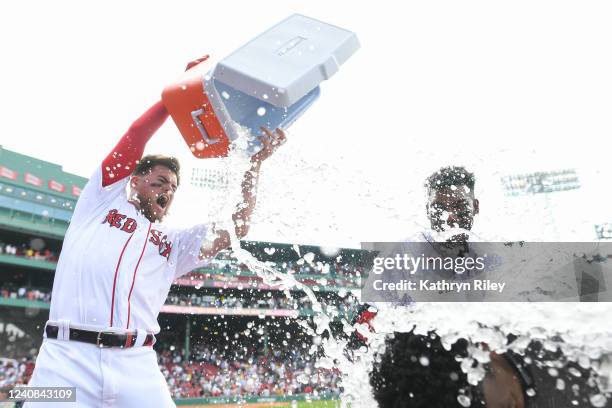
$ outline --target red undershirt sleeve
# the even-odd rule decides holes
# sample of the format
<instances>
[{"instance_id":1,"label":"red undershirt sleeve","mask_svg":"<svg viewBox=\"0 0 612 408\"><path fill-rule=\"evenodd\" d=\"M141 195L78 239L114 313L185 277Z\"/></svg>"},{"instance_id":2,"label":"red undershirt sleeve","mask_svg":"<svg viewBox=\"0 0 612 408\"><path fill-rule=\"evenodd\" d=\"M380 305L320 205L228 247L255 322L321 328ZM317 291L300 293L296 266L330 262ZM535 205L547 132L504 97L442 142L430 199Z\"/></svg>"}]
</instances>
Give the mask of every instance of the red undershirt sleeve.
<instances>
[{"instance_id":1,"label":"red undershirt sleeve","mask_svg":"<svg viewBox=\"0 0 612 408\"><path fill-rule=\"evenodd\" d=\"M152 136L163 124L168 117L168 112L160 100L150 108L139 118L133 123L115 147L102 162L102 186L105 187L110 185L129 176L133 171L137 163L143 155L145 146Z\"/></svg>"}]
</instances>

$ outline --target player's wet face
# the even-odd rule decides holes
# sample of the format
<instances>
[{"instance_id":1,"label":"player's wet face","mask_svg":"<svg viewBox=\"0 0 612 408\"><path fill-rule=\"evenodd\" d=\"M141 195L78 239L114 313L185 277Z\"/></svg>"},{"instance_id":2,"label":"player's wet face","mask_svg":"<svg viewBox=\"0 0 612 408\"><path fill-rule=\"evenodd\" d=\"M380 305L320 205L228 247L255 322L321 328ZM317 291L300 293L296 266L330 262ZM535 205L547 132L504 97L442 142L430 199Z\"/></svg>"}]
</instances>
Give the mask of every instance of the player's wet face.
<instances>
[{"instance_id":1,"label":"player's wet face","mask_svg":"<svg viewBox=\"0 0 612 408\"><path fill-rule=\"evenodd\" d=\"M437 190L432 189L429 193L429 200L427 205L428 217L430 220L431 228L436 231L445 231L451 228L459 228L471 230L475 214L478 214L479 206L478 200L474 198L473 193L465 186L457 186L453 189L449 188L444 188Z\"/></svg>"},{"instance_id":2,"label":"player's wet face","mask_svg":"<svg viewBox=\"0 0 612 408\"><path fill-rule=\"evenodd\" d=\"M172 170L162 165L155 165L147 175L143 176L133 176L132 181L132 187L136 196L139 208L148 220L152 222L161 221L168 212L173 200L177 187L177 176Z\"/></svg>"}]
</instances>

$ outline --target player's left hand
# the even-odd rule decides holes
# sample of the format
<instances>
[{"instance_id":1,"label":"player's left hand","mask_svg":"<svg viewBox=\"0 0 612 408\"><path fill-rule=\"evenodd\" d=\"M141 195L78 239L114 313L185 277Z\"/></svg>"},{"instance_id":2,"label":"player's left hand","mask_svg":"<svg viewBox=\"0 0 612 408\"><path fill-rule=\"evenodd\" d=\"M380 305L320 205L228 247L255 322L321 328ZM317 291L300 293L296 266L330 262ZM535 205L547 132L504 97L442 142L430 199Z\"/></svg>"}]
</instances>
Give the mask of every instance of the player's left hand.
<instances>
[{"instance_id":1,"label":"player's left hand","mask_svg":"<svg viewBox=\"0 0 612 408\"><path fill-rule=\"evenodd\" d=\"M281 145L286 141L286 136L283 130L279 128L276 129L274 133L268 129L264 127L260 128L265 134L259 137L259 138L263 145L263 148L257 153L251 157L251 162L256 163L260 163L264 160L271 156L278 148Z\"/></svg>"}]
</instances>

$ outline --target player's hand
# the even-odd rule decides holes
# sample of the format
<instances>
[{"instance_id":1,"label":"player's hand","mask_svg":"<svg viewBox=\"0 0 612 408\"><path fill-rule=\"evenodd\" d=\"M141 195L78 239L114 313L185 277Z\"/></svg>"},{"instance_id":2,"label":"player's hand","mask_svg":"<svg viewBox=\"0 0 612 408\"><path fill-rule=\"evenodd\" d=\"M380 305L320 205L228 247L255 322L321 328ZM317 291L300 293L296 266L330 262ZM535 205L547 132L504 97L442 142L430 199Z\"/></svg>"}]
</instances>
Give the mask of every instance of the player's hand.
<instances>
[{"instance_id":1,"label":"player's hand","mask_svg":"<svg viewBox=\"0 0 612 408\"><path fill-rule=\"evenodd\" d=\"M251 157L251 162L256 163L260 163L264 160L271 156L286 140L286 136L283 130L278 127L273 134L268 128L262 127L261 129L265 135L260 136L259 138L263 145L263 148L257 153Z\"/></svg>"},{"instance_id":2,"label":"player's hand","mask_svg":"<svg viewBox=\"0 0 612 408\"><path fill-rule=\"evenodd\" d=\"M205 56L189 62L186 67L185 71L186 71L194 67L200 63L208 59L209 57L209 55L205 55Z\"/></svg>"}]
</instances>

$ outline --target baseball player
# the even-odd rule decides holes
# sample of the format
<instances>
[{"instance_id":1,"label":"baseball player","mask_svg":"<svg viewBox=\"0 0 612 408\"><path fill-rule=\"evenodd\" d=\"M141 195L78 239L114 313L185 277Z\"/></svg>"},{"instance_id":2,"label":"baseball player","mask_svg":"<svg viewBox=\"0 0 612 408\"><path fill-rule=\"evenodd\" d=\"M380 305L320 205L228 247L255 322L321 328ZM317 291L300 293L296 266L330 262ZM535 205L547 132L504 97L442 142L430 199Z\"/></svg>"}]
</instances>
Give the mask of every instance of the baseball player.
<instances>
[{"instance_id":1,"label":"baseball player","mask_svg":"<svg viewBox=\"0 0 612 408\"><path fill-rule=\"evenodd\" d=\"M503 354L489 353L490 362L485 365L486 375L478 386L470 385L456 356L467 356L468 343L462 338L453 345L450 350L444 347L439 336L432 330L426 336L412 332L398 333L386 339L386 349L377 359L370 377L374 396L380 408L395 407L454 407L471 406L531 408L548 408L573 406L572 401L578 402L578 398L571 389L557 389L557 378L547 374L547 364L566 364L562 351L552 352L546 350L540 341L531 341L523 356L509 350ZM435 243L445 239L469 250L469 243L484 241L472 231L475 218L479 211L479 202L474 193L476 176L462 167L453 166L442 168L428 178L426 184L428 194L427 213L431 228L418 233L409 241ZM593 380L593 373L572 363L558 368L558 378L569 378L569 366L581 373L571 381L580 384L581 395L593 395L599 393ZM373 331L378 311L384 304L373 305L363 304L354 323L365 325L366 331ZM350 340L350 349L368 346L367 334L354 332ZM419 361L425 355L428 364L423 365ZM507 337L510 344L517 336L511 335ZM494 305L482 303L483 309ZM466 394L470 396L470 405L466 401ZM435 303L430 303L430 307L435 308Z\"/></svg>"},{"instance_id":2,"label":"baseball player","mask_svg":"<svg viewBox=\"0 0 612 408\"><path fill-rule=\"evenodd\" d=\"M473 404L491 407L524 407L522 387L518 376L506 360L495 354L491 354L490 373L481 387L473 387L468 384L467 379L455 357L467 355L467 343L463 339L452 345L451 350L445 350L434 330L426 335L418 335L411 331L407 333L394 333L393 337L386 339L386 349L374 365L370 378L374 397L380 408L392 407L461 407L466 403L456 400L461 391L468 390ZM473 237L472 228L475 216L479 213L479 202L474 194L475 176L464 168L455 166L442 168L429 177L426 182L428 197L426 208L431 229L425 229L409 239L411 243L434 243L441 239L456 243L457 248L466 247ZM374 331L373 323L382 304L362 304L354 323L366 325L368 330ZM366 335L354 331L350 340L350 349L369 345ZM417 363L424 355L427 359L427 364ZM398 302L387 307L401 307Z\"/></svg>"},{"instance_id":3,"label":"baseball player","mask_svg":"<svg viewBox=\"0 0 612 408\"><path fill-rule=\"evenodd\" d=\"M211 223L197 225L190 229L178 230L167 228L161 222L171 206L180 181L179 164L175 158L160 155L142 156L146 143L169 116L159 101L137 120L96 170L83 190L66 234L55 274L49 320L44 328L44 339L29 386L76 386L76 405L84 407L169 407L174 405L167 386L157 364L157 358L152 346L160 329L156 319L172 284L176 278L204 265L219 251L230 246L230 234ZM251 158L251 169L245 173L242 185L243 202L239 203L233 217L236 235L241 238L247 234L251 215L255 205L257 180L261 164L285 139L284 131L263 129L262 150ZM49 407L74 406L74 403L49 402ZM203 58L189 63L187 69L201 62ZM35 408L46 404L36 403Z\"/></svg>"}]
</instances>

